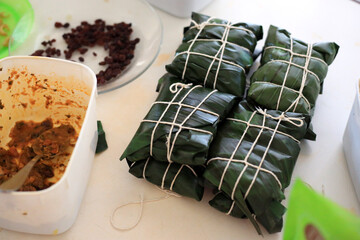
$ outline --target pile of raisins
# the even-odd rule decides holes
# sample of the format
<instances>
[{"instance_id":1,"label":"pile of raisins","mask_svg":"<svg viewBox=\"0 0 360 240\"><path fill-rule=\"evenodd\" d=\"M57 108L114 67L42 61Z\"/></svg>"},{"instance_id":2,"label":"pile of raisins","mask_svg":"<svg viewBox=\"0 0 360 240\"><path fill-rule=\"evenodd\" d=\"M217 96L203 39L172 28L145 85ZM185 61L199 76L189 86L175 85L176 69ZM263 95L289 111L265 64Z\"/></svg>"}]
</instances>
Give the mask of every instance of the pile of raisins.
<instances>
[{"instance_id":1,"label":"pile of raisins","mask_svg":"<svg viewBox=\"0 0 360 240\"><path fill-rule=\"evenodd\" d=\"M96 74L98 85L103 84L119 76L124 69L129 65L134 56L135 46L139 43L140 39L138 37L131 41L130 37L133 31L132 28L131 23L116 23L112 25L106 25L105 20L97 19L93 24L83 21L80 25L70 29L70 32L66 33L62 36L68 47L63 51L52 46L56 39L41 42L45 49L36 50L32 55L33 56L61 57L61 51L63 53L66 59L71 59L74 52L78 52L82 54L86 53L91 47L98 46L103 46L105 51L109 54L98 64L105 66L105 69ZM63 23L57 22L53 25L57 28L70 28L70 23ZM81 62L86 61L82 56L77 59ZM97 56L97 55L94 51L92 55Z\"/></svg>"}]
</instances>

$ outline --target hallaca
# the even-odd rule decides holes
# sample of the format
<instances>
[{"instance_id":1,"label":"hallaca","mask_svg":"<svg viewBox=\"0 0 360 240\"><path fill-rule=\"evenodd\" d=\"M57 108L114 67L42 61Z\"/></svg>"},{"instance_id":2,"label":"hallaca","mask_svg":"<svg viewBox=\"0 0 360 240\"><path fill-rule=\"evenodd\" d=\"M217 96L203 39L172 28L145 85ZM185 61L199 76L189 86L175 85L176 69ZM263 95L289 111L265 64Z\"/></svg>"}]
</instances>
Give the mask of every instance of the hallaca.
<instances>
[{"instance_id":1,"label":"hallaca","mask_svg":"<svg viewBox=\"0 0 360 240\"><path fill-rule=\"evenodd\" d=\"M261 65L251 77L251 84L248 93L248 98L267 109L271 109L309 114L313 114L313 111L317 97L322 92L323 82L328 70L328 66L332 63L336 56L339 48L336 43L330 42L309 44L291 37L290 33L284 29L280 29L274 26L270 26L261 59Z\"/></svg>"},{"instance_id":2,"label":"hallaca","mask_svg":"<svg viewBox=\"0 0 360 240\"><path fill-rule=\"evenodd\" d=\"M185 29L183 42L176 51L175 57L171 64L166 65L166 70L170 73L178 76L186 83L190 83L199 84L208 88L217 89L222 92L232 94L241 97L244 95L246 84L246 74L253 63L253 52L256 46L257 41L261 39L263 34L261 26L243 23L237 23L233 24L229 21L211 17L193 12L191 25Z\"/></svg>"},{"instance_id":3,"label":"hallaca","mask_svg":"<svg viewBox=\"0 0 360 240\"><path fill-rule=\"evenodd\" d=\"M199 85L194 86L191 84L180 83L178 78L169 74L165 74L160 80L160 91L158 96L145 118L141 123L137 131L120 159L126 158L129 164L131 173L138 177L142 177L164 189L172 190L182 195L201 200L203 189L201 176L202 172L198 170L203 168L208 156L208 152L210 144L216 132L218 124L230 111L237 100L236 96L205 88Z\"/></svg>"},{"instance_id":4,"label":"hallaca","mask_svg":"<svg viewBox=\"0 0 360 240\"><path fill-rule=\"evenodd\" d=\"M294 167L300 150L300 140L305 137L310 116L291 112L287 113L275 110L266 110L250 105L245 100L238 104L220 126L210 148L209 157L203 177L218 188L219 194L212 200L211 205L228 214L239 217L248 217L260 233L260 230L255 219L260 223L271 233L280 231L282 226L282 219L285 209L280 202L285 198L284 189L289 185Z\"/></svg>"},{"instance_id":5,"label":"hallaca","mask_svg":"<svg viewBox=\"0 0 360 240\"><path fill-rule=\"evenodd\" d=\"M202 174L204 170L205 166L191 166L183 164L171 163L167 162L157 161L150 157L148 159L140 161L132 162L128 161L129 169L130 173L139 178L143 178L152 183L158 186L162 189L173 191L183 196L189 197L199 201L202 199L203 194L204 190Z\"/></svg>"},{"instance_id":6,"label":"hallaca","mask_svg":"<svg viewBox=\"0 0 360 240\"><path fill-rule=\"evenodd\" d=\"M120 159L125 158L132 162L146 159L151 155L156 161L175 162L182 164L199 165L204 165L206 161L209 147L217 128L218 123L228 114L237 99L235 96L214 90L208 89L198 85L186 84L178 82L178 78L167 74L160 80L161 86L159 94L145 118L141 123L140 126Z\"/></svg>"},{"instance_id":7,"label":"hallaca","mask_svg":"<svg viewBox=\"0 0 360 240\"><path fill-rule=\"evenodd\" d=\"M286 211L286 209L281 203L277 201L273 201L265 210L265 212L261 215L256 215L256 221L261 223L264 227L269 233L273 233L280 232L282 228L283 224L283 216ZM239 206L231 199L228 195L221 191L216 193L213 199L209 201L209 204L216 209L228 215L235 217L242 218L246 218L246 216ZM256 225L257 230L259 230L257 227Z\"/></svg>"}]
</instances>

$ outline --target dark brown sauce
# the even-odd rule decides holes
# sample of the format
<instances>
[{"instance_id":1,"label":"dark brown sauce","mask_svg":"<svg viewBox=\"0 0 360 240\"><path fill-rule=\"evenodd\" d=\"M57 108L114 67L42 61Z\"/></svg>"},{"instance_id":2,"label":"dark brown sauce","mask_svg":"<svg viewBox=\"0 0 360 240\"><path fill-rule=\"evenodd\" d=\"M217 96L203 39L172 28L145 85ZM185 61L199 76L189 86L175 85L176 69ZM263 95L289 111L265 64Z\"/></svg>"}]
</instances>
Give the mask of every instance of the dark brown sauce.
<instances>
[{"instance_id":1,"label":"dark brown sauce","mask_svg":"<svg viewBox=\"0 0 360 240\"><path fill-rule=\"evenodd\" d=\"M32 146L40 135L46 131L50 132L54 131L61 136L62 141L69 141L76 138L76 133L73 127L69 125L63 124L56 128L54 128L52 119L48 118L41 122L25 121L20 121L16 122L9 135L11 139L7 145L9 149L0 148L0 184L13 176L33 158L36 156ZM52 156L47 156L37 162L31 172L24 184L18 191L33 191L42 190L47 188L54 184L54 183L48 179L55 177L54 171L57 166L56 161L49 161ZM41 141L46 148L59 145L61 143L56 143L49 134L45 134L45 138L49 138ZM69 152L59 153L69 157Z\"/></svg>"}]
</instances>

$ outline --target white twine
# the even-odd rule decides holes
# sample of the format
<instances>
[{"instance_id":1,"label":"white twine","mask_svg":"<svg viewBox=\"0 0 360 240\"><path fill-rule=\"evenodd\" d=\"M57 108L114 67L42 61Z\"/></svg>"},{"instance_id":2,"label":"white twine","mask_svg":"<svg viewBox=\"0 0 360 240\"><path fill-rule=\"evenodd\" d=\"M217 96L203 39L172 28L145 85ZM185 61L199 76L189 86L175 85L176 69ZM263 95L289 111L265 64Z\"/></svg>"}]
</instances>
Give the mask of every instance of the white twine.
<instances>
[{"instance_id":1,"label":"white twine","mask_svg":"<svg viewBox=\"0 0 360 240\"><path fill-rule=\"evenodd\" d=\"M176 57L183 54L187 54L188 57L190 52L192 56L193 55L196 55L206 57L210 59L212 59L216 61L220 61L220 58L218 58L215 56L210 55L202 53L196 52L191 52L185 51L177 53ZM245 69L240 65L225 59L222 59L222 63L223 62L230 65L234 66L245 72ZM187 64L185 61L185 66L187 66ZM184 79L184 78L185 77L181 78Z\"/></svg>"},{"instance_id":2,"label":"white twine","mask_svg":"<svg viewBox=\"0 0 360 240\"><path fill-rule=\"evenodd\" d=\"M167 167L163 175L162 180L161 189L164 189L165 181L168 171L172 163L170 162L169 162ZM169 189L172 191L172 188Z\"/></svg>"},{"instance_id":3,"label":"white twine","mask_svg":"<svg viewBox=\"0 0 360 240\"><path fill-rule=\"evenodd\" d=\"M232 199L232 203L230 208L226 214L226 215L230 215L233 210L233 209L235 205L235 201L233 200Z\"/></svg>"},{"instance_id":4,"label":"white twine","mask_svg":"<svg viewBox=\"0 0 360 240\"><path fill-rule=\"evenodd\" d=\"M191 21L194 25L195 26L191 26L190 29L196 28L200 30L204 29L207 26L218 26L227 27L228 23L230 22L227 22L227 24L224 24L212 22L209 22L215 18L209 18L208 20L199 24L196 21L192 20ZM254 35L255 36L254 32L246 28L240 26L240 27L235 26L231 25L230 26L231 29L242 30Z\"/></svg>"},{"instance_id":5,"label":"white twine","mask_svg":"<svg viewBox=\"0 0 360 240\"><path fill-rule=\"evenodd\" d=\"M172 152L172 148L175 144L175 143L177 136L176 134L173 141L173 144L171 144L171 142L172 132L175 126L176 122L177 119L180 112L182 108L183 107L179 106L173 119L173 121L170 127L169 133L167 137L166 145L167 155L167 161L171 163L172 162L171 157ZM181 123L176 127L180 128L177 130L177 133L182 131L182 123ZM193 110L189 115L193 113L194 109ZM182 104L182 101L186 98L183 98L181 102Z\"/></svg>"},{"instance_id":6,"label":"white twine","mask_svg":"<svg viewBox=\"0 0 360 240\"><path fill-rule=\"evenodd\" d=\"M191 166L185 164L181 164L181 165L177 171L177 172L173 178L170 185L169 190L172 191L173 191L173 187L177 178L181 172L184 167L186 167L192 172L195 177L198 177L194 169L190 167ZM165 183L166 177L172 163L170 162L169 162L165 172L164 173L162 179L161 188L162 190L166 190L165 187ZM146 179L145 176L144 179Z\"/></svg>"},{"instance_id":7,"label":"white twine","mask_svg":"<svg viewBox=\"0 0 360 240\"><path fill-rule=\"evenodd\" d=\"M244 160L246 163L249 157L256 145L261 135L264 130L264 128L263 128L265 125L266 116L264 114L263 120L262 127L259 132L256 138L248 152ZM242 177L242 176L246 170L249 165L247 163L242 170L235 183L233 189L231 196L231 199L234 200L235 193L238 185L239 184ZM247 197L244 197L244 201L246 198Z\"/></svg>"},{"instance_id":8,"label":"white twine","mask_svg":"<svg viewBox=\"0 0 360 240\"><path fill-rule=\"evenodd\" d=\"M196 39L196 42L217 42L224 43L224 40L222 39ZM252 54L250 49L249 49L245 47L240 45L233 42L226 42L226 44L237 46L237 47L242 49L246 51L248 54ZM194 39L190 39L192 40L187 41L187 43L190 43L194 41Z\"/></svg>"},{"instance_id":9,"label":"white twine","mask_svg":"<svg viewBox=\"0 0 360 240\"><path fill-rule=\"evenodd\" d=\"M145 174L148 163L150 161L150 157L148 157L144 165L143 172L142 174L144 179L146 179L146 174Z\"/></svg>"},{"instance_id":10,"label":"white twine","mask_svg":"<svg viewBox=\"0 0 360 240\"><path fill-rule=\"evenodd\" d=\"M179 114L181 110L185 105L183 102L194 89L201 87L200 85L195 85L197 86L191 87L193 84L175 83L171 85L169 90L174 94L175 94L171 101L167 103L167 106L162 114L158 120L149 120L145 119L141 122L148 122L156 124L152 131L150 142L150 156L154 155L153 154L153 148L155 132L159 124L167 125L171 126L168 134L166 143L167 157L167 162L172 162L171 157L177 138L180 133L183 129L191 130L208 134L212 135L212 132L205 130L184 126L184 125L196 111L200 111L217 116L220 116L213 112L208 112L210 111L200 108L200 107L211 95L218 90L214 90L206 96L202 100L198 105L193 107L192 110L186 118L180 123L176 123ZM175 114L172 122L162 121L163 118L169 109L171 105L179 105ZM186 94L185 94L179 102L175 102L175 100L181 91L186 88L191 88ZM174 127L179 128L175 135L175 136L171 144L171 139L173 132ZM155 102L155 104L166 104L166 102Z\"/></svg>"},{"instance_id":11,"label":"white twine","mask_svg":"<svg viewBox=\"0 0 360 240\"><path fill-rule=\"evenodd\" d=\"M232 26L230 21L225 24L211 23L209 22L214 18L210 18L206 21L199 24L192 19L194 26L190 28L196 28L199 30L193 40L187 41L191 43L190 44L187 50L179 53L174 57L177 57L183 54L186 54L186 58L182 75L182 79L185 79L185 76L187 69L190 55L197 55L205 57L212 59L211 63L210 63L205 76L203 84L205 87L212 67L217 60L218 64L215 75L213 85L213 89L215 89L217 84L217 80L221 65L221 62L227 63L237 67L241 69L245 74L245 69L240 65L234 63L223 59L224 50L228 41L227 41L230 29L240 29L251 33L255 35L252 31L242 27L236 27ZM221 39L222 40L214 39L214 41L219 41L222 43L217 52L214 56L206 54L194 52L190 52L195 42L197 42L199 36L202 31L206 26L221 26L225 28ZM211 41L211 39L208 39L205 41ZM217 56L220 54L219 59ZM204 41L206 40L198 40L200 41Z\"/></svg>"},{"instance_id":12,"label":"white twine","mask_svg":"<svg viewBox=\"0 0 360 240\"><path fill-rule=\"evenodd\" d=\"M194 41L190 43L188 50L186 52L188 53L186 59L184 66L184 67L182 75L182 79L184 80L187 68L187 65L189 60L190 54L189 54L191 50L191 49L196 41L195 41L198 37L205 26L205 25L202 25L199 29L199 30L195 37L194 36ZM209 18L206 22L203 23L205 24L207 22L208 22L213 18ZM177 54L176 57L178 56Z\"/></svg>"},{"instance_id":13,"label":"white twine","mask_svg":"<svg viewBox=\"0 0 360 240\"><path fill-rule=\"evenodd\" d=\"M176 127L184 129L189 130L195 131L207 134L211 134L212 136L212 132L206 130L194 128L192 127L182 126L181 124L170 122L163 121L149 120L146 119L142 120L142 122L157 123L165 125L175 126Z\"/></svg>"},{"instance_id":14,"label":"white twine","mask_svg":"<svg viewBox=\"0 0 360 240\"><path fill-rule=\"evenodd\" d=\"M202 112L207 113L211 115L213 115L217 117L220 117L220 115L211 111L210 111L206 109L198 108L197 110ZM182 103L174 102L173 105L176 105L181 106L187 108L195 109L196 107L194 106ZM167 104L170 102L160 101L156 101L152 103L152 105L159 104Z\"/></svg>"},{"instance_id":15,"label":"white twine","mask_svg":"<svg viewBox=\"0 0 360 240\"><path fill-rule=\"evenodd\" d=\"M180 90L178 89L189 88L192 86L192 83L187 84L178 82L176 83L172 83L174 84L170 85L170 89L169 87L170 92L174 94L178 92Z\"/></svg>"},{"instance_id":16,"label":"white twine","mask_svg":"<svg viewBox=\"0 0 360 240\"><path fill-rule=\"evenodd\" d=\"M314 76L319 83L321 82L319 76L318 78L317 74L308 69L305 69L305 67L295 63L284 60L276 59L269 61L269 63L272 62L279 62L289 64L296 67L304 70L308 73Z\"/></svg>"},{"instance_id":17,"label":"white twine","mask_svg":"<svg viewBox=\"0 0 360 240\"><path fill-rule=\"evenodd\" d=\"M297 106L301 97L303 97L303 89L304 89L307 77L309 71L308 68L310 60L310 58L312 51L312 45L309 45L307 49L307 52L306 59L303 71L302 79L301 84L299 91L300 93L295 101L295 102L292 103L287 110L287 111L290 110L294 103L295 103L293 110L294 111L296 111ZM309 108L310 110L310 105Z\"/></svg>"},{"instance_id":18,"label":"white twine","mask_svg":"<svg viewBox=\"0 0 360 240\"><path fill-rule=\"evenodd\" d=\"M285 47L275 46L267 46L269 47L265 47L264 50L265 51L269 49L279 49L290 52L293 56L304 57L304 58L308 57L307 55L299 53L294 52L290 49L284 48ZM321 61L320 62L322 63L327 66L328 66L326 62L322 59L317 57L311 56L309 57L313 60Z\"/></svg>"},{"instance_id":19,"label":"white twine","mask_svg":"<svg viewBox=\"0 0 360 240\"><path fill-rule=\"evenodd\" d=\"M238 159L234 159L234 158L230 160L229 158L215 157L210 159L209 159L208 163L212 162L213 161L227 161L229 164L229 162L240 163L248 166L249 167L256 169L259 168L258 165L252 164L244 160ZM260 168L260 170L269 174L272 175L279 185L280 188L282 188L282 185L280 181L276 175L271 171L267 169L263 168ZM221 190L220 188L219 190Z\"/></svg>"},{"instance_id":20,"label":"white twine","mask_svg":"<svg viewBox=\"0 0 360 240\"><path fill-rule=\"evenodd\" d=\"M136 202L131 202L118 206L113 212L110 218L110 222L111 226L117 230L121 231L125 231L130 230L136 227L139 223L141 219L143 210L144 201L143 194L139 194L140 198L140 201ZM123 227L115 223L115 216L118 210L124 207L131 205L138 205L136 204L140 204L140 210L138 214L137 218L133 225Z\"/></svg>"},{"instance_id":21,"label":"white twine","mask_svg":"<svg viewBox=\"0 0 360 240\"><path fill-rule=\"evenodd\" d=\"M309 110L310 108L310 103L306 97L304 96L298 91L294 89L284 86L284 88L288 90L289 91L294 92L296 94L301 95L301 97L304 101L306 104ZM266 84L275 86L279 86L280 85L271 82L263 81L257 81L252 84L255 84L257 83L262 84ZM278 110L277 108L276 110Z\"/></svg>"},{"instance_id":22,"label":"white twine","mask_svg":"<svg viewBox=\"0 0 360 240\"><path fill-rule=\"evenodd\" d=\"M282 114L276 117L272 115L267 113L265 109L265 111L262 109L258 107L256 107L256 111L261 114L269 118L276 120L280 120L288 122L297 127L299 127L303 126L304 122L303 119L305 118L301 117L290 117L285 114L285 112L282 112ZM297 122L299 123L296 123Z\"/></svg>"},{"instance_id":23,"label":"white twine","mask_svg":"<svg viewBox=\"0 0 360 240\"><path fill-rule=\"evenodd\" d=\"M181 165L174 177L170 185L169 191L173 191L173 187L178 176L181 172L184 167L188 168L196 178L197 176L198 178L197 174L193 168L186 164L181 164ZM159 189L167 191L164 186L165 186L165 182L167 174L170 168L172 163L168 163L168 165L164 173L162 178L162 182ZM150 160L150 158L148 158L145 163L144 166L143 170L142 175L145 180L147 180L146 175L146 171L148 164L148 163ZM133 165L132 163L131 167Z\"/></svg>"},{"instance_id":24,"label":"white twine","mask_svg":"<svg viewBox=\"0 0 360 240\"><path fill-rule=\"evenodd\" d=\"M283 94L283 89L292 89L285 86L291 66L294 66L303 70L303 72L300 89L298 91L294 90L298 95L294 102L285 110L285 112L289 111L292 107L294 112L295 111L301 98L304 100L307 106L307 110L311 109L310 103L307 98L303 95L303 91L305 86L307 75L310 74L314 76L319 83L321 82L319 77L313 72L308 69L309 64L311 59L319 61L323 64L327 65L325 61L319 58L311 56L312 50L312 45L307 45L307 51L306 55L293 52L293 38L290 38L290 49L285 48L276 46L269 46L263 49L265 50L272 49L280 49L286 51L290 53L290 57L289 61L279 59L275 59L268 62L279 62L288 64L284 77L279 95L277 102L276 110L278 110ZM306 58L305 65L303 66L297 64L292 62L294 56Z\"/></svg>"},{"instance_id":25,"label":"white twine","mask_svg":"<svg viewBox=\"0 0 360 240\"><path fill-rule=\"evenodd\" d=\"M261 167L269 150L272 142L276 134L281 134L290 138L299 143L300 141L296 139L292 136L286 133L279 131L278 129L282 121L286 121L297 127L300 127L304 125L303 118L298 118L286 116L285 112L278 116L273 116L266 111L258 108L253 112L248 121L244 121L239 119L231 118L227 118L226 120L241 122L241 123L246 124L246 128L243 133L230 157L230 158L217 157L209 159L207 165L213 161L228 161L222 173L219 183L218 189L221 190L225 175L232 162L236 163L240 163L245 164L243 168L235 182L231 195L231 199L234 200L236 190L241 179L247 168L250 167L256 169L253 179L244 195L245 200L251 190L254 183L260 171L270 174L276 181L282 190L282 185L280 181L276 175L271 171ZM259 164L257 165L249 163L248 159L250 155L253 151L260 137L265 129L273 132ZM250 127L254 127L261 128L256 138L248 152L243 160L237 159L233 159L240 146L247 132ZM256 113L263 115L262 125L251 124L251 122ZM277 121L276 127L272 129L266 126L265 127L266 118L270 118ZM234 201L227 214L228 215L232 212L234 205Z\"/></svg>"},{"instance_id":26,"label":"white twine","mask_svg":"<svg viewBox=\"0 0 360 240\"><path fill-rule=\"evenodd\" d=\"M238 122L243 123L250 127L259 128L264 128L266 130L272 131L275 130L271 128L266 126L263 127L255 124L252 124L243 120L232 118L227 118L226 120ZM277 131L277 133L290 138L295 141L299 143L300 143L300 141L292 136L292 135L285 133L281 131Z\"/></svg>"},{"instance_id":27,"label":"white twine","mask_svg":"<svg viewBox=\"0 0 360 240\"><path fill-rule=\"evenodd\" d=\"M233 159L236 153L242 142L244 137L245 137L246 133L250 126L248 124L242 135L237 144L234 151L233 152L228 160L227 165L225 167L219 182L218 190L222 190L221 189L225 175L229 166ZM249 123L250 123L253 117L255 116L256 112L254 111L249 119ZM208 162L208 163L212 161L214 159L210 159ZM245 160L244 163L246 162Z\"/></svg>"},{"instance_id":28,"label":"white twine","mask_svg":"<svg viewBox=\"0 0 360 240\"><path fill-rule=\"evenodd\" d=\"M219 49L218 53L215 55L218 55L220 51L220 58L218 62L218 67L217 65L216 73L214 78L213 89L215 89L216 88L217 80L219 72L221 66L221 62L222 62L225 49L227 42L228 37L230 28L230 22L228 22L228 24L225 29L221 40L222 40L222 45ZM204 81L204 85L205 85L208 77L208 75L212 66L215 61L214 59L211 65L210 65Z\"/></svg>"},{"instance_id":29,"label":"white twine","mask_svg":"<svg viewBox=\"0 0 360 240\"><path fill-rule=\"evenodd\" d=\"M183 126L197 110L213 93L217 92L217 90L213 90L206 96L202 100L189 114L182 122L179 127L179 129L176 133L171 145L170 147L170 143L171 137L173 131L174 125L172 125L169 131L169 135L168 136L169 140L167 145L168 155L167 153L167 158L169 162L172 162L171 157L175 144L176 141L178 136L182 130ZM178 111L174 118L174 122L176 121L179 111ZM180 107L179 107L178 110L182 108Z\"/></svg>"},{"instance_id":30,"label":"white twine","mask_svg":"<svg viewBox=\"0 0 360 240\"><path fill-rule=\"evenodd\" d=\"M184 166L185 165L181 165L174 177L172 181L169 189L172 190L173 190L173 187L178 176L182 170ZM171 164L170 162L169 165Z\"/></svg>"},{"instance_id":31,"label":"white twine","mask_svg":"<svg viewBox=\"0 0 360 240\"><path fill-rule=\"evenodd\" d=\"M123 204L117 207L113 212L110 218L110 223L113 228L120 231L127 231L132 229L136 227L139 223L142 217L143 213L143 208L145 203L152 203L161 201L171 197L181 197L181 196L175 193L168 191L162 190L158 188L156 189L158 189L166 194L167 195L157 198L153 199L145 200L143 194L139 194L140 198L140 201L131 202ZM133 224L134 225L126 226L122 226L115 222L115 216L117 212L117 211L124 207L128 206L130 205L140 205L138 216L136 220Z\"/></svg>"},{"instance_id":32,"label":"white twine","mask_svg":"<svg viewBox=\"0 0 360 240\"><path fill-rule=\"evenodd\" d=\"M294 39L290 38L290 55L291 53L288 66L285 74L284 77L281 88L277 102L276 110L280 109L279 108L280 101L281 99L285 84L286 84L288 74L290 70L291 64L293 57L293 40Z\"/></svg>"},{"instance_id":33,"label":"white twine","mask_svg":"<svg viewBox=\"0 0 360 240\"><path fill-rule=\"evenodd\" d=\"M232 200L232 203L229 209L225 214L226 215L230 215L233 210L235 206L235 202L236 201ZM219 194L222 192L218 192L216 193L214 198Z\"/></svg>"},{"instance_id":34,"label":"white twine","mask_svg":"<svg viewBox=\"0 0 360 240\"><path fill-rule=\"evenodd\" d=\"M255 181L261 168L267 154L270 148L272 142L276 134L276 132L282 120L281 118L280 118L273 133L265 151L259 165L258 166L255 174L251 183L246 192L244 196L244 200L246 199L249 193L250 192ZM280 183L280 190L282 187L282 185ZM284 115L284 114L285 113L281 114ZM265 119L265 114L264 117ZM279 183L281 182L277 182Z\"/></svg>"},{"instance_id":35,"label":"white twine","mask_svg":"<svg viewBox=\"0 0 360 240\"><path fill-rule=\"evenodd\" d=\"M160 123L161 119L163 118L173 102L174 102L176 98L180 93L183 89L182 87L174 96L162 114L159 119L156 123L152 132L150 144L150 156L152 156L153 144L154 135L157 128Z\"/></svg>"}]
</instances>

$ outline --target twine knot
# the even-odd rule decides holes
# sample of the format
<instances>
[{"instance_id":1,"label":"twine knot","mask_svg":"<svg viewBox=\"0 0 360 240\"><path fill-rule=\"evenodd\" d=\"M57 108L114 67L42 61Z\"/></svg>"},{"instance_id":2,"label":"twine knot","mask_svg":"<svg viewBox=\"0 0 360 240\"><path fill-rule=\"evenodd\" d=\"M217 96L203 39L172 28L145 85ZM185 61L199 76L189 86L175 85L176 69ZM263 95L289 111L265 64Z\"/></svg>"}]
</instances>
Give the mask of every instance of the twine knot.
<instances>
[{"instance_id":1,"label":"twine knot","mask_svg":"<svg viewBox=\"0 0 360 240\"><path fill-rule=\"evenodd\" d=\"M177 82L178 83L173 83L170 87L169 89L172 94L173 92L173 94L179 91L179 89L190 88L192 85L192 83L188 84Z\"/></svg>"},{"instance_id":2,"label":"twine knot","mask_svg":"<svg viewBox=\"0 0 360 240\"><path fill-rule=\"evenodd\" d=\"M256 107L257 112L258 112L263 115L267 117L271 118L275 120L279 120L288 122L295 126L299 127L303 126L304 122L303 119L305 118L301 117L297 118L295 117L291 117L287 116L285 112L282 112L282 114L276 117L271 115L267 113L266 114L266 110L264 110L258 107Z\"/></svg>"}]
</instances>

